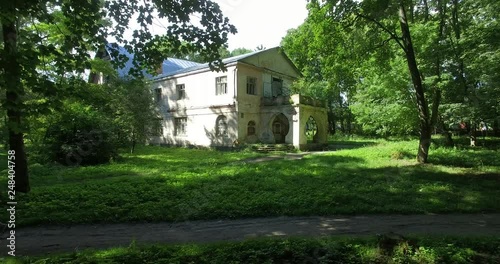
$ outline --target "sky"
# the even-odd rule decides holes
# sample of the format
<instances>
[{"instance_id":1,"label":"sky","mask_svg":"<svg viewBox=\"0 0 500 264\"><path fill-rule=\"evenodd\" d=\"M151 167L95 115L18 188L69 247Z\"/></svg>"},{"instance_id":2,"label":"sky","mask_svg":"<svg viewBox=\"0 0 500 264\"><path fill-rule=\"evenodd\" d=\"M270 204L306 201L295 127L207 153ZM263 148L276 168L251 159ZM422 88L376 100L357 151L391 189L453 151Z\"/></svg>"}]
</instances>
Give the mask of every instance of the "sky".
<instances>
[{"instance_id":1,"label":"sky","mask_svg":"<svg viewBox=\"0 0 500 264\"><path fill-rule=\"evenodd\" d=\"M272 48L280 45L281 40L286 34L288 29L295 28L302 24L307 17L306 0L211 0L219 4L224 16L228 17L231 23L237 28L238 32L234 35L229 35L228 40L229 51L239 48L245 48L253 50L258 46L262 45L266 48ZM153 34L165 34L165 25L168 25L168 20L157 18L153 20L153 25L150 29ZM134 15L129 25L129 29L125 32L125 38L131 38L133 30L140 27L139 26ZM193 24L197 24L195 17L191 17ZM115 38L109 38L108 42L115 42Z\"/></svg>"},{"instance_id":2,"label":"sky","mask_svg":"<svg viewBox=\"0 0 500 264\"><path fill-rule=\"evenodd\" d=\"M238 33L234 35L230 35L228 40L229 50L242 47L254 50L258 46L262 45L267 48L279 46L281 39L285 36L288 29L295 28L301 24L307 16L306 0L213 0L220 5L224 15L229 18L231 23L237 28Z\"/></svg>"}]
</instances>

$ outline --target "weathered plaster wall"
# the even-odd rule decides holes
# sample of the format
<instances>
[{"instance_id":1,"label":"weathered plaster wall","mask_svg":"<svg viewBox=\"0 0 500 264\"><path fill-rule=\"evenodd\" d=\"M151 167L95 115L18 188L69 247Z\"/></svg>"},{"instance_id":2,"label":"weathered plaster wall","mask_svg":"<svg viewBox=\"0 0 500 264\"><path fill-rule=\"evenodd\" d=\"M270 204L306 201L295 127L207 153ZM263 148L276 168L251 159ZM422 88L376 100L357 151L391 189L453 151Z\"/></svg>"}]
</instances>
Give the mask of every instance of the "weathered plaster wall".
<instances>
[{"instance_id":1,"label":"weathered plaster wall","mask_svg":"<svg viewBox=\"0 0 500 264\"><path fill-rule=\"evenodd\" d=\"M270 88L272 77L283 79L283 86L287 89L299 74L286 58L276 49L272 49L248 58L229 67L225 73L219 73L208 71L183 75L153 83L153 88L161 88L162 98L159 104L160 112L163 119L164 127L162 136L153 138L152 143L180 145L221 146L233 146L236 142L255 143L275 143L272 124L278 115L283 114L286 118L288 132L284 138L285 143L294 145L298 149L307 144L307 138L305 134L305 127L310 115L314 118L318 126L318 132L314 142L321 143L327 142L327 111L309 98L302 97L298 95L278 97L264 100L266 87ZM187 117L186 135L174 135L174 119L180 117ZM223 95L216 95L216 77L227 76L228 92ZM227 118L228 132L226 136L216 135L217 118L222 115ZM247 93L247 77L253 77L257 79L255 96ZM184 84L186 97L179 100L176 88L177 84ZM250 121L255 122L255 135L248 135L248 125Z\"/></svg>"},{"instance_id":2,"label":"weathered plaster wall","mask_svg":"<svg viewBox=\"0 0 500 264\"><path fill-rule=\"evenodd\" d=\"M209 71L196 74L187 75L176 78L160 81L152 84L153 89L160 88L162 92L162 98L158 105L163 122L163 136L152 138L151 142L157 144L188 145L215 146L214 145L232 146L235 141L238 137L238 120L236 112L235 99L235 82L236 66L228 67L227 71L218 73ZM226 116L228 125L228 136L217 136L215 130L217 117L221 115ZM186 135L175 135L174 120L181 117L187 117ZM216 77L227 76L227 94L220 95L216 95ZM178 99L178 93L176 87L179 84L185 84L185 99Z\"/></svg>"},{"instance_id":3,"label":"weathered plaster wall","mask_svg":"<svg viewBox=\"0 0 500 264\"><path fill-rule=\"evenodd\" d=\"M327 112L326 108L304 105L301 104L299 107L300 109L299 121L300 127L299 126L300 131L299 132L300 138L297 145L294 141L295 146L303 150L305 144L307 144L307 138L305 133L306 131L306 124L310 117L312 116L316 122L317 126L317 133L314 138L314 142L319 144L323 143L327 143L328 137L328 121Z\"/></svg>"},{"instance_id":4,"label":"weathered plaster wall","mask_svg":"<svg viewBox=\"0 0 500 264\"><path fill-rule=\"evenodd\" d=\"M275 53L268 53L267 56L272 58L268 60L273 63L266 64L269 68L265 69L256 67L245 63L239 63L237 66L237 108L239 115L240 125L238 129L239 141L249 143L263 142L264 143L274 143L274 141L271 124L277 114L282 113L289 119L290 125L290 130L286 138L287 143L292 143L293 139L293 127L291 122L293 114L291 114L291 107L282 105L273 107L267 106L262 106L262 99L266 85L270 86L272 77L282 78L285 87L289 87L293 81L292 77L276 72L285 69L290 74L294 74L293 68L289 66L288 62L282 58L281 54ZM247 94L247 77L253 77L257 79L256 95ZM255 121L257 134L249 137L247 131L249 121ZM255 63L260 64L259 60L254 60ZM261 56L260 61L264 58Z\"/></svg>"},{"instance_id":5,"label":"weathered plaster wall","mask_svg":"<svg viewBox=\"0 0 500 264\"><path fill-rule=\"evenodd\" d=\"M152 83L152 89L160 88L162 92L162 99L160 103L161 111L164 112L170 109L185 109L203 108L211 106L224 105L230 105L234 103L235 89L235 66L228 67L226 72L218 72L206 71L201 73L185 75L175 78L159 81ZM220 77L222 76L227 76L228 90L227 94L220 95L216 95L216 77ZM185 99L179 99L177 93L176 86L176 85L185 84Z\"/></svg>"},{"instance_id":6,"label":"weathered plaster wall","mask_svg":"<svg viewBox=\"0 0 500 264\"><path fill-rule=\"evenodd\" d=\"M151 142L155 144L182 145L216 146L233 146L237 138L238 121L236 112L234 107L225 107L218 109L209 109L189 110L180 114L176 113L165 117L163 121L164 128L162 137L154 137ZM175 135L174 124L175 117L187 117L186 131L186 135ZM227 136L216 135L217 118L222 115L227 118Z\"/></svg>"},{"instance_id":7,"label":"weathered plaster wall","mask_svg":"<svg viewBox=\"0 0 500 264\"><path fill-rule=\"evenodd\" d=\"M292 78L300 78L299 74L296 70L291 64L291 63L284 55L280 49L274 48L244 59L242 61L246 63L251 64L255 66L271 70L277 74L286 75Z\"/></svg>"}]
</instances>

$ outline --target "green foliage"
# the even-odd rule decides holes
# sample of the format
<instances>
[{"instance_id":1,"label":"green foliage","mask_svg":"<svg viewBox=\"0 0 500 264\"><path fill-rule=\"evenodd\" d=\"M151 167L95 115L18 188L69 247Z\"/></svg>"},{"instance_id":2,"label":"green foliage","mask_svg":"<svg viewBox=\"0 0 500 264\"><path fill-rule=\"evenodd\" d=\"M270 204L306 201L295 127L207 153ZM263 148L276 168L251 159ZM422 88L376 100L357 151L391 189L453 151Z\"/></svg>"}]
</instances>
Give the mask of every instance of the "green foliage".
<instances>
[{"instance_id":1,"label":"green foliage","mask_svg":"<svg viewBox=\"0 0 500 264\"><path fill-rule=\"evenodd\" d=\"M401 1L385 1L368 0L364 1L311 1L308 6L309 14L305 22L297 28L289 31L282 43L287 53L305 76L297 86L298 91L329 101L331 118L345 127L344 123L357 123L367 134L390 135L414 135L418 128L417 101L410 77L400 39L401 34L397 10ZM445 129L462 121L472 124L482 122L498 127L500 99L498 59L500 47L498 41L499 23L495 20L500 7L498 0L468 1L428 1L406 2L412 40L420 74L424 84L425 96L428 100L433 114L444 123L438 126Z\"/></svg>"},{"instance_id":2,"label":"green foliage","mask_svg":"<svg viewBox=\"0 0 500 264\"><path fill-rule=\"evenodd\" d=\"M390 59L389 69L381 69L376 67L377 61L372 61L366 64L360 71L364 77L356 87L356 94L353 96L350 108L356 117L357 122L367 134L382 136L399 135L417 135L418 117L416 113L411 87L409 84L409 75L402 75L401 72L407 72L405 62L402 58L398 57Z\"/></svg>"},{"instance_id":3,"label":"green foliage","mask_svg":"<svg viewBox=\"0 0 500 264\"><path fill-rule=\"evenodd\" d=\"M157 111L149 85L144 80L124 80L116 79L107 83L104 88L109 89L108 96L110 97L107 101L111 116L115 119L113 121L119 128L118 137L121 141L121 146L129 146L132 152L136 144L145 144L148 139L156 132L155 128L161 126Z\"/></svg>"},{"instance_id":4,"label":"green foliage","mask_svg":"<svg viewBox=\"0 0 500 264\"><path fill-rule=\"evenodd\" d=\"M252 50L245 48L237 48L231 51L231 57L236 56L242 55L253 52Z\"/></svg>"},{"instance_id":5,"label":"green foliage","mask_svg":"<svg viewBox=\"0 0 500 264\"><path fill-rule=\"evenodd\" d=\"M117 155L117 147L118 147L116 135L117 128L113 126L112 120L102 112L90 105L83 105L78 102L67 102L59 114L54 114L45 135L44 148L39 150L48 155L51 161L56 161L65 165L93 165L107 163Z\"/></svg>"},{"instance_id":6,"label":"green foliage","mask_svg":"<svg viewBox=\"0 0 500 264\"><path fill-rule=\"evenodd\" d=\"M404 241L399 244L390 252L381 252L375 238L322 238L318 239L304 238L291 238L283 239L271 238L250 240L244 242L201 244L169 245L133 245L126 247L103 250L89 250L71 254L65 254L35 257L23 257L19 263L76 263L80 264L91 263L250 263L370 263L487 263L495 263L498 259L500 240L492 237L470 238L449 237L445 238L427 237L411 237L410 239L419 244L417 249L409 251L404 251Z\"/></svg>"},{"instance_id":7,"label":"green foliage","mask_svg":"<svg viewBox=\"0 0 500 264\"><path fill-rule=\"evenodd\" d=\"M213 70L224 70L219 49L224 46L229 34L236 34L236 29L222 13L218 4L208 0L183 1L165 0L124 1L120 0L62 1L49 1L28 0L24 1L1 1L0 6L0 20L2 31L0 70L0 91L8 96L0 103L8 112L9 148L15 150L18 157L15 169L17 177L16 191L29 192L28 168L23 136L29 127L37 126L44 122L28 123L26 121L40 118L38 111L45 113L57 111L63 103L67 90L74 88L67 83L85 81L85 71L91 68L98 69L104 64L92 59L93 54L103 49L109 39L117 40L111 51L115 68L122 68L127 60L126 56L118 56L118 44L122 45L129 53L135 54L129 74L136 77L142 77L144 68L152 72L165 58L181 54L197 51ZM164 35L153 35L149 30L159 17L168 20ZM133 30L132 37L125 35L132 18L139 27ZM74 147L70 144L65 152L73 151ZM60 139L70 136L68 134L55 137ZM134 132L134 135L145 134ZM25 104L26 100L32 104ZM73 133L75 139L77 134Z\"/></svg>"},{"instance_id":8,"label":"green foliage","mask_svg":"<svg viewBox=\"0 0 500 264\"><path fill-rule=\"evenodd\" d=\"M32 151L31 160L39 163L56 162L69 165L85 165L105 163L116 157L119 148L128 147L132 151L136 144L144 144L153 133L152 129L160 123L149 86L142 80L123 80L110 77L108 82L103 85L80 83L77 89L67 94L62 106L46 115L31 115L30 122L31 126L27 137L30 141Z\"/></svg>"},{"instance_id":9,"label":"green foliage","mask_svg":"<svg viewBox=\"0 0 500 264\"><path fill-rule=\"evenodd\" d=\"M228 51L227 47L222 47L219 49L219 53L222 59L245 54L253 52L252 50L245 48L237 48L232 51ZM184 59L200 63L207 63L207 61L203 58L199 52L195 51L196 52L191 52L180 57L184 58Z\"/></svg>"},{"instance_id":10,"label":"green foliage","mask_svg":"<svg viewBox=\"0 0 500 264\"><path fill-rule=\"evenodd\" d=\"M245 159L262 156L251 152L222 152L204 149L141 147L134 154L123 154L122 158L108 165L77 167L33 164L30 168L34 190L29 196L20 196L16 210L20 225L150 221L182 221L186 220L252 217L351 214L394 213L456 213L499 212L500 206L496 200L490 198L500 196L500 183L495 176L499 169L500 154L497 150L480 147L476 149L452 149L432 148L431 164L420 166L414 160L415 141L352 140L332 141L337 151L321 155L310 155L301 160L291 160L283 159L260 163L247 163ZM4 181L7 173L0 171L0 181Z\"/></svg>"}]
</instances>

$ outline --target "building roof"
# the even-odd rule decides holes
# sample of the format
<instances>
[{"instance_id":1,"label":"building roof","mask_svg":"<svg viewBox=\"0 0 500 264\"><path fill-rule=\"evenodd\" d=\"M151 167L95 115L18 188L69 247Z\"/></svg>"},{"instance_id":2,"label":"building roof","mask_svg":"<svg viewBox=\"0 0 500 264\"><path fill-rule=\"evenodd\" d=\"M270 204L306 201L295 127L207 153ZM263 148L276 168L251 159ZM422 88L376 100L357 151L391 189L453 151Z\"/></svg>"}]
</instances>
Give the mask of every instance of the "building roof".
<instances>
[{"instance_id":1,"label":"building roof","mask_svg":"<svg viewBox=\"0 0 500 264\"><path fill-rule=\"evenodd\" d=\"M200 64L189 67L184 68L173 72L161 73L163 74L155 76L151 79L154 80L161 79L172 76L196 71L205 69L209 69L209 64L207 63L203 63L205 64ZM252 56L265 51L267 50L258 50L260 51L256 51L249 53L240 55L227 58L222 60L223 65L224 64L228 64L233 63Z\"/></svg>"},{"instance_id":2,"label":"building roof","mask_svg":"<svg viewBox=\"0 0 500 264\"><path fill-rule=\"evenodd\" d=\"M169 74L187 68L202 65L204 65L199 63L181 59L171 58L167 58L169 59L164 60L162 64L162 74L160 75ZM134 55L130 53L123 47L119 46L118 49L119 54L125 55L128 59L126 62L124 67L118 69L118 73L120 77L128 76L130 69L134 68L133 61ZM151 79L154 77L145 71L143 71L144 76ZM112 58L110 54L111 45L107 45L106 48L108 52L108 55Z\"/></svg>"},{"instance_id":3,"label":"building roof","mask_svg":"<svg viewBox=\"0 0 500 264\"><path fill-rule=\"evenodd\" d=\"M208 63L203 64L191 61L180 59L173 58L169 58L164 60L162 66L162 73L158 75L154 76L150 75L145 71L143 71L144 76L149 79L153 80L157 80L166 78L177 75L182 74L208 69L210 68ZM222 63L226 65L237 62L258 54L271 50L275 49L280 50L280 46L264 50L260 50L249 53L231 57L222 60ZM118 70L118 74L122 77L127 76L129 71L133 66L133 59L134 55L130 53L124 48L120 46L119 48L119 53L124 55L129 58L124 67ZM285 57L290 63L300 76L300 72L285 54ZM107 49L111 47L108 45Z\"/></svg>"}]
</instances>

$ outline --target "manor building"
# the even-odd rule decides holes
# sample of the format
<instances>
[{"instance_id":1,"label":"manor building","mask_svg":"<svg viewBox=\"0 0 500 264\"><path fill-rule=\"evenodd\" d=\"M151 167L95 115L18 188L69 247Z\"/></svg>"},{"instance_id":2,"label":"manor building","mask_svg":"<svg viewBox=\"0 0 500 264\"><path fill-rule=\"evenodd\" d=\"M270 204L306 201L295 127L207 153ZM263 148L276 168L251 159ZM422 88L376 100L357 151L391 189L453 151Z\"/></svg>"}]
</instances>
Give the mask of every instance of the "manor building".
<instances>
[{"instance_id":1,"label":"manor building","mask_svg":"<svg viewBox=\"0 0 500 264\"><path fill-rule=\"evenodd\" d=\"M212 71L208 64L200 64L180 59L167 59L159 70L161 74L151 78L151 84L161 117L162 127L152 139L150 143L172 145L233 146L242 143L289 144L301 149L307 148L308 144L321 144L327 141L328 126L327 111L323 102L297 94L290 94L290 86L301 74L280 47L268 49L225 59L223 59L227 71L221 72Z\"/></svg>"}]
</instances>

